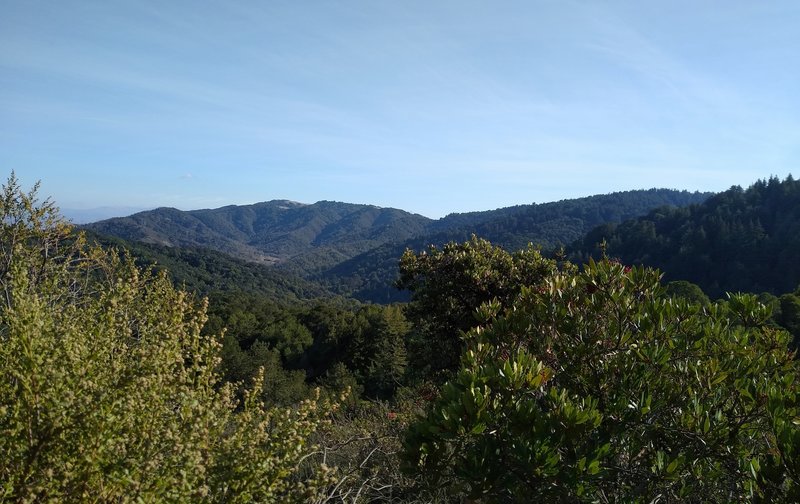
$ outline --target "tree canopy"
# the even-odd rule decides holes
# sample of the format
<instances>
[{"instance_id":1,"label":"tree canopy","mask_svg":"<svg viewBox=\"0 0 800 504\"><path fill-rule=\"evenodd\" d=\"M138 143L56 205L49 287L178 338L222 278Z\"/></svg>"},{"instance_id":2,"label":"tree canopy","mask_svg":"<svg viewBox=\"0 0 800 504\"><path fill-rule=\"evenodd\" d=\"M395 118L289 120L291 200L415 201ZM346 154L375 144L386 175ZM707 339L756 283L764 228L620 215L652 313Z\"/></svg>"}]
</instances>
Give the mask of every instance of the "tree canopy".
<instances>
[{"instance_id":1,"label":"tree canopy","mask_svg":"<svg viewBox=\"0 0 800 504\"><path fill-rule=\"evenodd\" d=\"M696 284L712 298L722 298L726 292L770 292L777 295L793 291L800 282L800 263L796 260L800 244L800 183L790 176L782 181L776 177L757 182L747 189L735 186L710 198L701 204L680 208L663 208L652 211L646 216L616 224L608 224L595 228L570 247L570 258L577 262L584 262L590 257L599 258L598 243L604 241L608 244L604 252L628 264L642 264L661 269L669 280L686 280Z\"/></svg>"},{"instance_id":2,"label":"tree canopy","mask_svg":"<svg viewBox=\"0 0 800 504\"><path fill-rule=\"evenodd\" d=\"M418 344L422 346L418 361L427 363L431 371L452 370L457 367L462 348L461 334L476 325L476 309L484 303L494 300L506 303L514 299L523 287L536 284L557 269L557 262L544 258L538 249L530 247L512 254L474 235L469 241L462 243L451 242L440 248L433 246L418 254L408 249L400 260L400 276L396 286L411 291L412 297L407 312L408 317L417 328Z\"/></svg>"}]
</instances>

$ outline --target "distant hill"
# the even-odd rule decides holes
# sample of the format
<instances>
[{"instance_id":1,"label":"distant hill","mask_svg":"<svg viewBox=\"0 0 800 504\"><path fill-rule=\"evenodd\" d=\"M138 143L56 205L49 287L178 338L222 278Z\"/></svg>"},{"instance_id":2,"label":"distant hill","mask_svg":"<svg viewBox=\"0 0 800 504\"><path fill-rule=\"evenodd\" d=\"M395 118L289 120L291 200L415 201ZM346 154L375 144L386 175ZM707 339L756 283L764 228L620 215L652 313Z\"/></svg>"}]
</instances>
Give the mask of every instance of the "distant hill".
<instances>
[{"instance_id":1,"label":"distant hill","mask_svg":"<svg viewBox=\"0 0 800 504\"><path fill-rule=\"evenodd\" d=\"M518 249L532 243L548 250L577 240L596 225L636 217L660 206L682 206L705 201L711 194L659 189L615 193L542 204L522 205L487 211L453 214L437 220L396 209L326 201L310 204L279 200L243 206L229 206L216 209L185 211L169 208L161 208L87 225L86 230L155 246L163 261L198 260L205 250L212 250L246 261L277 268L295 278L302 277L322 285L323 289L367 301L386 302L403 298L392 286L397 274L397 263L405 248L422 249L431 244L440 245L449 241L463 241L476 234L509 249Z\"/></svg>"},{"instance_id":2,"label":"distant hill","mask_svg":"<svg viewBox=\"0 0 800 504\"><path fill-rule=\"evenodd\" d=\"M596 245L605 239L607 254L627 264L644 264L662 269L667 280L687 280L698 285L710 296L716 298L729 291L784 293L793 291L800 283L800 184L790 176L782 181L777 178L759 181L745 190L737 186L716 195L701 204L680 208L663 208L650 212L645 216L618 224L607 224L596 228L568 249L570 257L578 262L601 254Z\"/></svg>"},{"instance_id":3,"label":"distant hill","mask_svg":"<svg viewBox=\"0 0 800 504\"><path fill-rule=\"evenodd\" d=\"M216 250L244 260L270 265L291 261L296 270L307 272L325 268L388 242L402 241L423 232L431 220L422 216L395 209L371 206L324 201L309 205L283 200L277 200L252 205L223 207L218 209L183 211L171 208L161 208L136 214L128 217L111 219L88 225L86 229L128 240L174 247L200 247Z\"/></svg>"},{"instance_id":4,"label":"distant hill","mask_svg":"<svg viewBox=\"0 0 800 504\"><path fill-rule=\"evenodd\" d=\"M404 295L391 287L397 275L398 260L406 248L419 251L431 244L440 246L450 241L464 241L475 234L509 250L520 250L530 243L549 251L577 240L597 225L604 223L617 223L630 218L643 215L655 208L668 207L681 207L705 201L713 194L662 189L619 192L541 204L521 205L491 211L449 215L428 225L428 233L400 243L388 243L334 266L316 277L330 288L353 296L358 299L385 302L404 299Z\"/></svg>"}]
</instances>

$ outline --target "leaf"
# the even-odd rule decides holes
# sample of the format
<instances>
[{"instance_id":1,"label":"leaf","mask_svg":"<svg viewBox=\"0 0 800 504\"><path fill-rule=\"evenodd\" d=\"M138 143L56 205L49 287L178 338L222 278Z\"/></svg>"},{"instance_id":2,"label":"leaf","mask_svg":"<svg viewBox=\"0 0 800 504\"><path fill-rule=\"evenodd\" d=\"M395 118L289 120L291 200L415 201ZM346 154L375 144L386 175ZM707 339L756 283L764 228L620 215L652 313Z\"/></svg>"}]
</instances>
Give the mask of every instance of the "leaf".
<instances>
[{"instance_id":1,"label":"leaf","mask_svg":"<svg viewBox=\"0 0 800 504\"><path fill-rule=\"evenodd\" d=\"M677 468L679 464L679 458L675 458L667 467L666 473L670 474L674 473Z\"/></svg>"},{"instance_id":2,"label":"leaf","mask_svg":"<svg viewBox=\"0 0 800 504\"><path fill-rule=\"evenodd\" d=\"M750 465L750 471L753 477L757 479L758 477L758 473L760 470L760 464L757 459L753 458L750 462L749 467Z\"/></svg>"}]
</instances>

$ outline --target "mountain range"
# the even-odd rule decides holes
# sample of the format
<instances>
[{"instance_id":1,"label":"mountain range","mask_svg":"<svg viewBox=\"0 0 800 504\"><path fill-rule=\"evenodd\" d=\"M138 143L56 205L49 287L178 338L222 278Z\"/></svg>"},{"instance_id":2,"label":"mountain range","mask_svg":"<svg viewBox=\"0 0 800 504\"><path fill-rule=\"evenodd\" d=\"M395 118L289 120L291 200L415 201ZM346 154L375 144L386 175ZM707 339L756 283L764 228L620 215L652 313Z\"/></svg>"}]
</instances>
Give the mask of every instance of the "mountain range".
<instances>
[{"instance_id":1,"label":"mountain range","mask_svg":"<svg viewBox=\"0 0 800 504\"><path fill-rule=\"evenodd\" d=\"M437 220L397 209L327 201L308 204L279 200L250 205L191 211L162 208L89 224L84 228L102 239L130 249L141 261L156 262L172 271L176 280L197 291L242 290L295 299L341 295L363 301L383 303L404 300L406 295L393 287L399 258L407 248L418 251L452 241L464 241L474 234L512 251L534 244L550 254L561 247L568 258L579 265L604 253L627 264L642 264L662 269L665 281L684 280L694 283L714 299L732 291L763 292L779 295L795 290L800 281L800 183L790 176L784 180L773 178L758 181L746 189L736 186L717 194L655 189L614 193L540 204L521 205L487 211L452 214ZM603 252L597 246L604 241Z\"/></svg>"},{"instance_id":2,"label":"mountain range","mask_svg":"<svg viewBox=\"0 0 800 504\"><path fill-rule=\"evenodd\" d=\"M436 220L398 209L328 201L306 204L285 200L276 200L249 205L190 211L160 208L89 224L84 227L97 234L149 245L147 252L142 244L137 249L151 259L174 262L179 250L193 250L192 254L202 256L202 250L214 251L238 260L236 270L245 268L242 261L275 268L293 277L299 277L322 285L324 289L363 300L385 302L402 298L391 286L396 276L397 260L406 248L421 249L431 244L439 245L452 240L461 240L477 234L510 249L522 248L531 243L548 250L574 242L598 225L625 221L661 207L680 207L704 202L712 194L662 189L651 189L613 193L541 204L520 205L488 211L452 214Z\"/></svg>"}]
</instances>

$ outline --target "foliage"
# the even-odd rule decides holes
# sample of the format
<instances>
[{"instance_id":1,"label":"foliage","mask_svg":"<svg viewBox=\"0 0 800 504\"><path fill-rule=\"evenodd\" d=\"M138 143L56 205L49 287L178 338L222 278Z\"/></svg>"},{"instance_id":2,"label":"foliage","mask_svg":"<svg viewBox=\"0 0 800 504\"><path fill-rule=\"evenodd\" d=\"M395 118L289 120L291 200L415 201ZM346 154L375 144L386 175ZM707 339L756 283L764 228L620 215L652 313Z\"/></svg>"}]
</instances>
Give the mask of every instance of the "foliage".
<instances>
[{"instance_id":1,"label":"foliage","mask_svg":"<svg viewBox=\"0 0 800 504\"><path fill-rule=\"evenodd\" d=\"M392 306L388 307L366 307L358 313L359 317L365 321L353 335L349 345L346 362L360 380L368 397L385 399L392 396L396 388L403 383L407 359L405 338L409 330L409 325L399 307Z\"/></svg>"},{"instance_id":2,"label":"foliage","mask_svg":"<svg viewBox=\"0 0 800 504\"><path fill-rule=\"evenodd\" d=\"M690 303L699 304L705 306L711 304L711 301L699 286L683 280L675 280L667 283L665 287L665 294L668 296L680 298Z\"/></svg>"},{"instance_id":3,"label":"foliage","mask_svg":"<svg viewBox=\"0 0 800 504\"><path fill-rule=\"evenodd\" d=\"M468 333L459 373L444 386L438 399L411 427L404 443L405 470L426 475L432 484L488 502L658 502L797 501L800 497L800 380L800 366L788 350L789 334L765 325L770 313L750 295L733 295L729 302L705 307L663 295L657 271L605 261L588 263L583 272L554 273L538 285L523 288L518 300L507 302L500 317L501 302L489 302L480 310L484 324Z\"/></svg>"},{"instance_id":4,"label":"foliage","mask_svg":"<svg viewBox=\"0 0 800 504\"><path fill-rule=\"evenodd\" d=\"M247 390L246 385L261 377L260 383L261 399L265 404L273 406L288 406L310 397L311 391L306 383L306 373L302 370L287 369L282 361L280 351L270 347L265 343L258 341L245 350L241 348L238 341L230 334L225 335L221 357L221 368L223 381L235 384L240 395Z\"/></svg>"},{"instance_id":5,"label":"foliage","mask_svg":"<svg viewBox=\"0 0 800 504\"><path fill-rule=\"evenodd\" d=\"M404 383L407 358L406 341L409 326L399 306L363 306L355 304L338 304L323 300L311 305L280 306L267 297L241 294L214 296L207 329L216 332L226 329L223 352L222 370L227 381L250 381L259 367L266 368L265 400L279 404L289 404L304 395L303 381L323 380L328 383L338 382L340 378L369 397L387 399L393 395L395 389ZM334 367L339 378L328 376Z\"/></svg>"},{"instance_id":6,"label":"foliage","mask_svg":"<svg viewBox=\"0 0 800 504\"><path fill-rule=\"evenodd\" d=\"M615 225L606 225L592 230L579 242L570 247L570 259L583 263L590 257L597 258L600 254L595 245L605 240L609 256L616 257L626 264L642 264L662 269L670 280L686 280L696 284L713 299L723 297L725 292L770 292L777 295L793 291L800 282L800 264L797 260L797 252L800 248L800 183L790 176L782 181L775 177L757 182L745 190L737 186L714 196L701 204L683 208L665 208L656 210L643 217Z\"/></svg>"},{"instance_id":7,"label":"foliage","mask_svg":"<svg viewBox=\"0 0 800 504\"><path fill-rule=\"evenodd\" d=\"M483 304L495 300L505 304L513 300L524 286L536 285L558 268L555 261L544 259L538 250L531 247L521 251L511 254L485 240L473 236L470 241L459 244L450 242L441 249L431 246L428 251L416 254L408 249L400 261L400 276L397 286L412 291L412 299L406 314L417 330L414 362L428 367L425 372L456 369L462 349L461 334L476 325L475 311Z\"/></svg>"},{"instance_id":8,"label":"foliage","mask_svg":"<svg viewBox=\"0 0 800 504\"><path fill-rule=\"evenodd\" d=\"M365 306L352 310L337 309L333 306L317 305L299 313L298 318L311 330L314 342L303 358L311 377L326 377L334 367L340 368L334 373L347 381L352 378L368 398L388 399L393 395L396 388L404 383L407 360L406 341L409 326L399 306Z\"/></svg>"},{"instance_id":9,"label":"foliage","mask_svg":"<svg viewBox=\"0 0 800 504\"><path fill-rule=\"evenodd\" d=\"M209 296L234 292L256 294L270 298L274 302L285 304L314 299L331 298L332 294L319 285L286 271L263 264L241 260L209 248L191 247L172 247L122 239L117 237L105 236L89 231L86 237L106 248L117 248L132 256L141 268L151 267L167 271L174 284L186 290Z\"/></svg>"},{"instance_id":10,"label":"foliage","mask_svg":"<svg viewBox=\"0 0 800 504\"><path fill-rule=\"evenodd\" d=\"M791 333L794 339L794 344L795 348L800 347L800 296L796 294L784 294L778 299L780 310L780 314L776 321L782 327Z\"/></svg>"},{"instance_id":11,"label":"foliage","mask_svg":"<svg viewBox=\"0 0 800 504\"><path fill-rule=\"evenodd\" d=\"M702 202L711 194L659 189L619 192L547 203L514 206L490 211L453 214L429 223L424 234L400 243L390 242L333 266L314 278L325 283L329 289L361 300L382 303L407 301L407 293L390 289L391 284L398 275L397 260L407 248L421 252L431 244L441 247L450 242L464 242L474 234L510 251L525 250L531 243L545 250L553 250L579 239L596 226L606 223L616 223L645 214L655 208L666 206L685 206Z\"/></svg>"},{"instance_id":12,"label":"foliage","mask_svg":"<svg viewBox=\"0 0 800 504\"><path fill-rule=\"evenodd\" d=\"M26 195L12 176L3 190L0 211L0 285L3 298L0 302L0 450L0 501L116 501L307 502L331 484L331 470L303 461L315 449L307 442L332 408L312 399L289 409L265 409L257 387L245 394L243 403L237 406L231 385L221 385L215 370L220 360L218 339L201 335L206 310L186 293L173 288L165 275L140 270L129 260L122 260L114 253L87 246L81 236L73 234L50 202L38 203L35 189Z\"/></svg>"}]
</instances>

